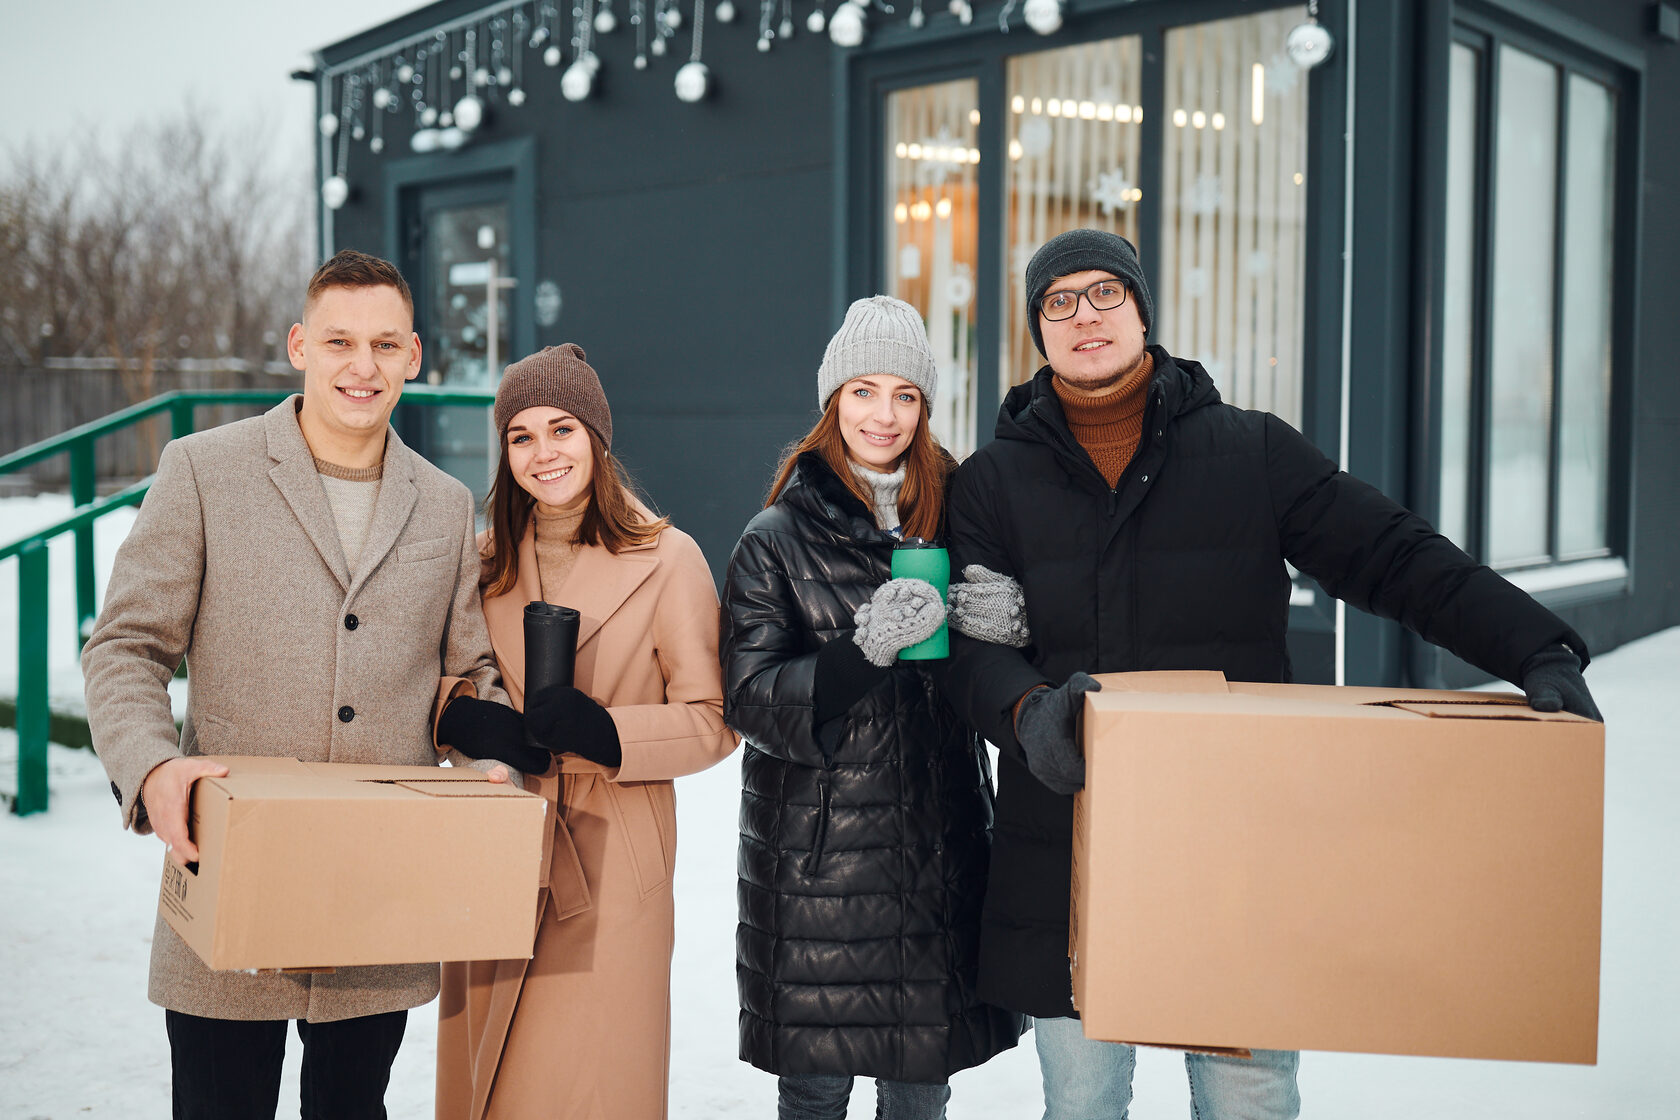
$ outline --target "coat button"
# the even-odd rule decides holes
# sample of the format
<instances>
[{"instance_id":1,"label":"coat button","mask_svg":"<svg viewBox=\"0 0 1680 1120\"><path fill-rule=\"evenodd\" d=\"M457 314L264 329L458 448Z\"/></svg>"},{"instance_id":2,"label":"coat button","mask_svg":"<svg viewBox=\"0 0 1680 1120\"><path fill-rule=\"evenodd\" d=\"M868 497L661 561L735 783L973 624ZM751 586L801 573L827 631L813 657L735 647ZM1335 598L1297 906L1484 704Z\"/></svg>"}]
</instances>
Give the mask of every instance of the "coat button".
<instances>
[{"instance_id":1,"label":"coat button","mask_svg":"<svg viewBox=\"0 0 1680 1120\"><path fill-rule=\"evenodd\" d=\"M353 613L346 615L344 619L344 625L347 630L355 631L359 624L359 618Z\"/></svg>"},{"instance_id":2,"label":"coat button","mask_svg":"<svg viewBox=\"0 0 1680 1120\"><path fill-rule=\"evenodd\" d=\"M1149 480L1149 474L1145 474L1141 476L1141 482L1146 484Z\"/></svg>"},{"instance_id":3,"label":"coat button","mask_svg":"<svg viewBox=\"0 0 1680 1120\"><path fill-rule=\"evenodd\" d=\"M355 715L355 711L351 706L345 705L340 708L337 714L338 718L341 722L348 723L354 719Z\"/></svg>"}]
</instances>

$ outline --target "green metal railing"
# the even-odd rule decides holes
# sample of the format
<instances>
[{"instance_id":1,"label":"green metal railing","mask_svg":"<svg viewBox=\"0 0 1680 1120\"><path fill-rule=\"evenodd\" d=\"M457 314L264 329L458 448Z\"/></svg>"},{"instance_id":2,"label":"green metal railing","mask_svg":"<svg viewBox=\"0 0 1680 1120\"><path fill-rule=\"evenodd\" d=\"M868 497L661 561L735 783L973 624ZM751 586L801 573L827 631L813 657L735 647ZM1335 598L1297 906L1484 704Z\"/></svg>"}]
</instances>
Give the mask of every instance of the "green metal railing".
<instances>
[{"instance_id":1,"label":"green metal railing","mask_svg":"<svg viewBox=\"0 0 1680 1120\"><path fill-rule=\"evenodd\" d=\"M17 556L19 605L16 728L18 739L17 792L12 811L21 815L47 809L48 673L48 542L65 533L74 534L77 649L90 635L98 603L93 528L97 519L121 508L140 504L151 483L151 476L96 501L96 440L167 411L173 440L196 431L196 409L212 405L272 405L290 395L291 390L246 390L196 390L168 392L0 458L0 475L11 473L58 454L69 455L69 486L74 512L62 520L0 547L0 562ZM488 407L494 401L494 390L412 385L403 390L403 403Z\"/></svg>"}]
</instances>

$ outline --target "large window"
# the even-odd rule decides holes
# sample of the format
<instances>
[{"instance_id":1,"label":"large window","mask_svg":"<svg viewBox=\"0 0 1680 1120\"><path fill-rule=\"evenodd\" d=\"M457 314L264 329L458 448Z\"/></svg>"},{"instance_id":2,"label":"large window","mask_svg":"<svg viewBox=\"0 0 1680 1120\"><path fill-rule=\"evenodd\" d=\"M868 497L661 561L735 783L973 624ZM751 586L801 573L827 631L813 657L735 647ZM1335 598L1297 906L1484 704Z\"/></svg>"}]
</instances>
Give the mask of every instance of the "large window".
<instances>
[{"instance_id":1,"label":"large window","mask_svg":"<svg viewBox=\"0 0 1680 1120\"><path fill-rule=\"evenodd\" d=\"M1489 34L1465 33L1452 47L1447 171L1442 384L1441 530L1494 567L1518 569L1607 556L1612 552L1610 503L1612 472L1613 296L1615 288L1617 90L1606 77Z\"/></svg>"}]
</instances>

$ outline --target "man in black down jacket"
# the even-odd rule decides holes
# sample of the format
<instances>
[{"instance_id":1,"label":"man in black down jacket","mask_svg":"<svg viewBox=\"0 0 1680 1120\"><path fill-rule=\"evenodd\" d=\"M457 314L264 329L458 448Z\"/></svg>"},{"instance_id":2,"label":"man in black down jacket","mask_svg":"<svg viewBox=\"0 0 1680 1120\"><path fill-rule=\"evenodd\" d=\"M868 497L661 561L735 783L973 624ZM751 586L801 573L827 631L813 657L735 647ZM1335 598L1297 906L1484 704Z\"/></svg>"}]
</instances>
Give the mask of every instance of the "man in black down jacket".
<instances>
[{"instance_id":1,"label":"man in black down jacket","mask_svg":"<svg viewBox=\"0 0 1680 1120\"><path fill-rule=\"evenodd\" d=\"M974 563L1016 579L1024 590L1031 645L1019 650L954 636L944 684L954 704L1000 751L994 848L982 923L980 993L991 1003L1035 1016L1049 1120L1123 1116L1131 1097L1132 1047L1085 1040L1071 1004L1068 947L1072 794L1083 787L1084 763L1076 732L1083 692L1099 687L1086 673L1149 670L1220 670L1231 680L1286 683L1292 677L1285 642L1291 584L1286 561L1347 602L1399 623L1490 673L1521 685L1535 708L1599 717L1581 675L1587 648L1571 627L1378 491L1346 474L1277 416L1226 405L1203 367L1145 343L1153 306L1131 243L1106 231L1074 230L1052 239L1031 259L1026 276L1029 323L1048 365L1005 397L993 440L957 471L948 507L954 572ZM1296 1052L1257 1051L1251 1062L1206 1055L1187 1056L1195 1115L1204 1119L1297 1116Z\"/></svg>"}]
</instances>

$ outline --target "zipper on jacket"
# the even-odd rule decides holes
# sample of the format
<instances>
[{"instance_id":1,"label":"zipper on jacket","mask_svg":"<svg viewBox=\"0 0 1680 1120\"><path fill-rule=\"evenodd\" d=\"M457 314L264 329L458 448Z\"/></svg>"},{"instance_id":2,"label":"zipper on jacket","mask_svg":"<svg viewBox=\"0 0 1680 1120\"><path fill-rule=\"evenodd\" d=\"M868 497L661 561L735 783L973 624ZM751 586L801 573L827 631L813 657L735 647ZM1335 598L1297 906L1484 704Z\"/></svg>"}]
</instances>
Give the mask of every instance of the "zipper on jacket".
<instances>
[{"instance_id":1,"label":"zipper on jacket","mask_svg":"<svg viewBox=\"0 0 1680 1120\"><path fill-rule=\"evenodd\" d=\"M801 865L805 875L817 875L824 853L827 827L829 822L831 802L830 775L826 770L818 774L819 800L819 811L812 848Z\"/></svg>"}]
</instances>

